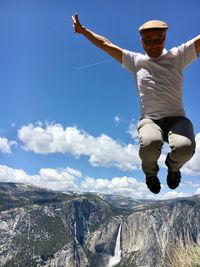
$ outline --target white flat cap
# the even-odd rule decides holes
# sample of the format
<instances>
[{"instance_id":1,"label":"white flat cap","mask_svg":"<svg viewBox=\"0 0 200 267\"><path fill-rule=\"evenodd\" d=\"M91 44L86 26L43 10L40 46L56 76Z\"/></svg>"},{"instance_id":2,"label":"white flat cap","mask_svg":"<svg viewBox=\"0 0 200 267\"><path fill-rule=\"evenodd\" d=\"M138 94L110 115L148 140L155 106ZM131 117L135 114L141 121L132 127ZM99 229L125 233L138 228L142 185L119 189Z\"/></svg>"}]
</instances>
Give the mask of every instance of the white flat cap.
<instances>
[{"instance_id":1,"label":"white flat cap","mask_svg":"<svg viewBox=\"0 0 200 267\"><path fill-rule=\"evenodd\" d=\"M139 27L139 32L141 32L148 29L166 29L167 31L168 27L168 26L166 22L159 20L150 20L152 21L148 21L144 23L144 24Z\"/></svg>"}]
</instances>

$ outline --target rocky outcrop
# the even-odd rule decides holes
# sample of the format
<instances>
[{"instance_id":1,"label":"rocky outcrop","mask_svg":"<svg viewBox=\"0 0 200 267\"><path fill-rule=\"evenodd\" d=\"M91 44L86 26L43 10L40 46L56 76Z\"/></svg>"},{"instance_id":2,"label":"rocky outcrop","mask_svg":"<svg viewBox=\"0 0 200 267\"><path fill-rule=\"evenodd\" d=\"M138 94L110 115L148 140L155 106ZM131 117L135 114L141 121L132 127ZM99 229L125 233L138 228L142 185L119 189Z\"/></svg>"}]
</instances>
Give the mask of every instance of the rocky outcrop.
<instances>
[{"instance_id":1,"label":"rocky outcrop","mask_svg":"<svg viewBox=\"0 0 200 267\"><path fill-rule=\"evenodd\" d=\"M107 266L109 262L109 258L113 256L115 248L117 236L120 224L123 218L116 216L118 217L113 217L111 221L104 225L100 228L93 232L88 238L86 242L86 246L92 256L92 261L95 266Z\"/></svg>"},{"instance_id":2,"label":"rocky outcrop","mask_svg":"<svg viewBox=\"0 0 200 267\"><path fill-rule=\"evenodd\" d=\"M24 207L17 207L13 208L15 205L11 200L13 197L13 184L11 191L8 184L8 190L4 192L8 199L12 207L6 210L2 207L3 210L0 214L0 266L18 266L22 267L35 266L45 266L48 261L49 266L56 266L58 261L60 267L62 262L67 266L88 266L88 262L83 247L85 241L88 235L95 230L101 222L107 219L111 216L112 212L109 205L104 201L98 197L89 195L87 196L67 195L63 194L62 199L59 192L59 201L56 203L56 193L51 192L51 197L43 191L43 199L40 194L40 205L32 203L28 196L23 198ZM22 206L22 196L18 197L15 191L15 199L16 206ZM48 197L48 205L45 198ZM68 261L70 262L70 265L66 265ZM18 185L16 190L20 190ZM34 203L37 198L35 197ZM4 201L6 202L5 196ZM32 194L32 199L34 198Z\"/></svg>"},{"instance_id":3,"label":"rocky outcrop","mask_svg":"<svg viewBox=\"0 0 200 267\"><path fill-rule=\"evenodd\" d=\"M66 245L60 250L54 254L54 257L46 262L43 266L46 267L64 267L68 266L73 267L89 267L89 263L84 251L81 245L75 242L71 242Z\"/></svg>"},{"instance_id":4,"label":"rocky outcrop","mask_svg":"<svg viewBox=\"0 0 200 267\"><path fill-rule=\"evenodd\" d=\"M167 252L167 247L178 242L184 246L189 244L200 243L200 205L198 200L193 198L186 200L180 200L162 207L151 210L145 210L140 212L136 212L127 217L123 224L122 233L122 241L123 255L125 259L129 255L135 260L136 266L146 265L148 266L157 267L166 266Z\"/></svg>"},{"instance_id":5,"label":"rocky outcrop","mask_svg":"<svg viewBox=\"0 0 200 267\"><path fill-rule=\"evenodd\" d=\"M88 248L96 259L95 266L107 266L109 259L109 255L113 255L113 251L120 222L122 221L121 243L122 257L121 262L116 266L125 267L143 266L154 267L166 267L169 246L173 245L177 242L184 246L196 243L200 244L200 200L198 196L192 198L175 200L159 207L149 208L134 212L127 216L115 218L103 227L95 231L90 238L87 239L86 244Z\"/></svg>"}]
</instances>

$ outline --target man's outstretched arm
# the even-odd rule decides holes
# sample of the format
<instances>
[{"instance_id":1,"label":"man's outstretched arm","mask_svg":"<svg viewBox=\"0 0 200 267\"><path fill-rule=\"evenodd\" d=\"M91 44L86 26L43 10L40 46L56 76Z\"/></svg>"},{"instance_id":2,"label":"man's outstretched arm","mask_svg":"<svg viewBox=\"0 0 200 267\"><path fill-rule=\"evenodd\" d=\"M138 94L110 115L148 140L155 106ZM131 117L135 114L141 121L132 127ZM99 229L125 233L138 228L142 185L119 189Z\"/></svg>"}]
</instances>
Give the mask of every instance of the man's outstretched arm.
<instances>
[{"instance_id":1,"label":"man's outstretched arm","mask_svg":"<svg viewBox=\"0 0 200 267\"><path fill-rule=\"evenodd\" d=\"M195 38L194 37L195 48L198 55L200 52L200 35L199 35Z\"/></svg>"},{"instance_id":2,"label":"man's outstretched arm","mask_svg":"<svg viewBox=\"0 0 200 267\"><path fill-rule=\"evenodd\" d=\"M74 31L76 33L82 34L84 36L91 42L95 45L100 48L106 52L121 63L122 63L122 49L119 47L113 44L108 40L106 38L95 33L81 25L77 14L74 16L72 16Z\"/></svg>"}]
</instances>

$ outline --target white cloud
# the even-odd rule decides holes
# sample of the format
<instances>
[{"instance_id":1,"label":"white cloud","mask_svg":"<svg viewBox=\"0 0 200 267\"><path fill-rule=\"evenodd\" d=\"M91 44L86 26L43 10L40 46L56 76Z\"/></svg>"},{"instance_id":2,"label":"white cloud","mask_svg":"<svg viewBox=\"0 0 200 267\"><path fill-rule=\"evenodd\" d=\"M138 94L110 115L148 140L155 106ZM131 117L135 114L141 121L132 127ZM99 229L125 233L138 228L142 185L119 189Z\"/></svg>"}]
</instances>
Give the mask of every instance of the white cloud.
<instances>
[{"instance_id":1,"label":"white cloud","mask_svg":"<svg viewBox=\"0 0 200 267\"><path fill-rule=\"evenodd\" d=\"M118 124L119 122L120 124L120 118L117 114L114 118L114 122Z\"/></svg>"},{"instance_id":2,"label":"white cloud","mask_svg":"<svg viewBox=\"0 0 200 267\"><path fill-rule=\"evenodd\" d=\"M184 166L182 170L185 174L190 175L200 175L200 134L199 132L196 136L195 140L196 142L196 149L195 154L189 162Z\"/></svg>"},{"instance_id":3,"label":"white cloud","mask_svg":"<svg viewBox=\"0 0 200 267\"><path fill-rule=\"evenodd\" d=\"M95 179L88 177L86 177L86 178L82 185L82 189L85 191L91 192L95 192L107 194L120 194L130 196L134 198L146 198L150 197L149 191L147 188L145 183L137 181L137 180L138 179L125 176L123 177L117 177L110 179L112 180L104 179Z\"/></svg>"},{"instance_id":4,"label":"white cloud","mask_svg":"<svg viewBox=\"0 0 200 267\"><path fill-rule=\"evenodd\" d=\"M45 186L51 189L62 190L74 190L78 188L78 184L77 186L76 181L77 183L76 179L81 177L83 175L78 170L72 169L68 167L69 168L63 169L41 169L39 173L41 182L43 186Z\"/></svg>"},{"instance_id":5,"label":"white cloud","mask_svg":"<svg viewBox=\"0 0 200 267\"><path fill-rule=\"evenodd\" d=\"M95 179L88 177L84 178L79 170L73 169L69 167L62 169L54 169L44 168L40 169L38 174L32 175L27 174L24 170L18 169L14 169L10 167L4 165L0 165L0 182L12 182L30 184L54 190L63 191L67 191L69 190L83 192L92 192L110 194L121 194L134 197L132 198L151 198L152 195L147 188L145 183L137 181L137 178L125 177L115 177L110 180L106 179Z\"/></svg>"},{"instance_id":6,"label":"white cloud","mask_svg":"<svg viewBox=\"0 0 200 267\"><path fill-rule=\"evenodd\" d=\"M95 146L92 148L89 161L94 166L99 166L108 167L113 166L117 167L122 170L133 170L138 168L140 164L140 160L138 154L138 147L139 146L130 144L126 145L122 145L111 138L105 135L101 135L101 136L95 139Z\"/></svg>"},{"instance_id":7,"label":"white cloud","mask_svg":"<svg viewBox=\"0 0 200 267\"><path fill-rule=\"evenodd\" d=\"M37 184L39 180L39 177L36 175L32 175L34 176L29 175L24 171L20 169L14 169L4 165L0 165L0 182L9 182L30 183Z\"/></svg>"},{"instance_id":8,"label":"white cloud","mask_svg":"<svg viewBox=\"0 0 200 267\"><path fill-rule=\"evenodd\" d=\"M188 181L187 192L189 193L180 192L183 185L179 188L179 192L175 191L163 191L161 190L160 194L156 195L150 192L145 183L146 182L139 182L136 178L124 176L122 177L114 177L110 179L98 178L100 179L96 179L86 176L85 178L79 170L68 167L67 168L59 169L43 168L39 170L38 174L33 175L27 174L24 170L20 169L14 169L5 165L0 165L0 182L9 182L30 184L38 186L44 188L60 191L91 192L101 194L114 194L128 196L137 199L155 199L159 200L176 198L183 197L188 197L195 194L200 194L200 185L198 184L194 187ZM162 184L162 190L164 187Z\"/></svg>"},{"instance_id":9,"label":"white cloud","mask_svg":"<svg viewBox=\"0 0 200 267\"><path fill-rule=\"evenodd\" d=\"M138 137L138 129L137 131L138 127L138 122L136 122L133 120L134 121L130 123L128 128L128 132L131 136L133 139L137 139Z\"/></svg>"},{"instance_id":10,"label":"white cloud","mask_svg":"<svg viewBox=\"0 0 200 267\"><path fill-rule=\"evenodd\" d=\"M69 167L65 169L40 169L39 174L34 175L30 175L28 174L24 171L20 169L14 169L4 165L0 165L0 182L12 182L30 184L36 185L42 187L48 188L49 189L62 191L73 190L79 189L77 179L81 177L82 175L80 171L70 168Z\"/></svg>"},{"instance_id":11,"label":"white cloud","mask_svg":"<svg viewBox=\"0 0 200 267\"><path fill-rule=\"evenodd\" d=\"M114 117L114 121L116 124L120 124L123 123L128 124L129 122L125 119L117 115Z\"/></svg>"},{"instance_id":12,"label":"white cloud","mask_svg":"<svg viewBox=\"0 0 200 267\"><path fill-rule=\"evenodd\" d=\"M12 146L16 144L16 142L14 141L9 141L7 140L9 139L0 137L0 152L7 154L8 154L12 153L11 148Z\"/></svg>"},{"instance_id":13,"label":"white cloud","mask_svg":"<svg viewBox=\"0 0 200 267\"><path fill-rule=\"evenodd\" d=\"M162 199L172 199L176 198L187 197L191 196L191 194L181 192L171 191L170 192L164 193L161 198Z\"/></svg>"},{"instance_id":14,"label":"white cloud","mask_svg":"<svg viewBox=\"0 0 200 267\"><path fill-rule=\"evenodd\" d=\"M168 191L163 193L162 191L158 194L154 195L156 194L151 193L147 187L145 182L140 182L135 178L125 176L123 177L117 177L110 179L112 180L104 179L95 179L88 177L83 181L82 185L82 189L83 191L94 192L102 194L116 194L128 196L137 199L149 199L160 200L177 198L184 197L188 197L192 195L192 194L174 191ZM163 184L162 186L161 184L162 189L164 188Z\"/></svg>"},{"instance_id":15,"label":"white cloud","mask_svg":"<svg viewBox=\"0 0 200 267\"><path fill-rule=\"evenodd\" d=\"M21 127L18 132L19 139L23 142L23 146L25 150L33 151L36 153L44 154L53 153L69 153L74 156L78 157L82 155L89 157L89 162L94 166L98 166L109 167L114 166L120 169L125 170L132 170L138 168L140 164L140 160L138 154L138 145L128 144L129 145L124 145L114 140L108 136L102 133L99 137L94 137L82 130L80 130L75 127L67 127L65 130L62 125L58 124L53 124L44 126L38 125L29 124L29 125Z\"/></svg>"},{"instance_id":16,"label":"white cloud","mask_svg":"<svg viewBox=\"0 0 200 267\"><path fill-rule=\"evenodd\" d=\"M22 141L24 150L27 150L42 154L57 153L70 154L78 158L81 156L87 156L92 166L111 167L116 167L122 170L134 170L140 168L141 161L138 155L139 146L136 142L133 144L123 144L104 134L97 137L95 137L82 130L80 130L75 127L69 127L65 128L60 124L46 124L45 126L41 122L36 125L31 124L21 127L18 132L18 138ZM196 152L194 156L182 169L182 173L188 175L200 175L200 132L196 136ZM158 163L160 167L166 168L165 161L167 154L170 150L169 145L165 143ZM137 124L133 121L129 126L128 133L136 140L137 136ZM115 118L116 121L120 120L117 115Z\"/></svg>"},{"instance_id":17,"label":"white cloud","mask_svg":"<svg viewBox=\"0 0 200 267\"><path fill-rule=\"evenodd\" d=\"M198 179L199 180L191 178L191 180L188 180L182 181L181 186L185 188L195 188L193 189L198 188L200 187L200 180Z\"/></svg>"},{"instance_id":18,"label":"white cloud","mask_svg":"<svg viewBox=\"0 0 200 267\"><path fill-rule=\"evenodd\" d=\"M199 187L195 192L194 194L197 195L195 194L200 194L200 185Z\"/></svg>"}]
</instances>

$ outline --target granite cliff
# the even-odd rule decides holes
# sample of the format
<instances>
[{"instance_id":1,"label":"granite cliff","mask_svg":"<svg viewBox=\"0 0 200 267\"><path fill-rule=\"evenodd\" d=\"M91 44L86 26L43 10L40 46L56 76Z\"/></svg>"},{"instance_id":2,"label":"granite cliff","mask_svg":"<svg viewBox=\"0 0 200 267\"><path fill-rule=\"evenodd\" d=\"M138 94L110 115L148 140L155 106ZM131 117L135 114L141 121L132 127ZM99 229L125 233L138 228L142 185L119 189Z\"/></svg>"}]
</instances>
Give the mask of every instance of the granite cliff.
<instances>
[{"instance_id":1,"label":"granite cliff","mask_svg":"<svg viewBox=\"0 0 200 267\"><path fill-rule=\"evenodd\" d=\"M24 184L0 183L0 266L13 267L17 266L24 267L32 266L61 267L109 267L113 266L124 267L144 266L153 267L165 267L167 259L167 247L178 240L183 246L194 243L200 243L200 196L195 196L190 198L176 199L168 201L160 201L136 200L120 196L102 196L87 194L76 194L70 191L66 194L43 189ZM116 256L116 242L121 253Z\"/></svg>"}]
</instances>

